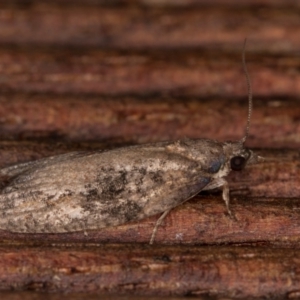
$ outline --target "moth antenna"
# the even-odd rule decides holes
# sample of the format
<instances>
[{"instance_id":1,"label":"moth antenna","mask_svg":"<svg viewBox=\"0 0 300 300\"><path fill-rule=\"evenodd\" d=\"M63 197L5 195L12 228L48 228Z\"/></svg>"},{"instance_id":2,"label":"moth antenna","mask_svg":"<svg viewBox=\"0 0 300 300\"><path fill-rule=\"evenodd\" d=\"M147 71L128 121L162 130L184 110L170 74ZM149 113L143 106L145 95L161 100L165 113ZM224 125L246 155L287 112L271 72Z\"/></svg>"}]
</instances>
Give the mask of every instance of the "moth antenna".
<instances>
[{"instance_id":1,"label":"moth antenna","mask_svg":"<svg viewBox=\"0 0 300 300\"><path fill-rule=\"evenodd\" d=\"M247 123L245 132L245 136L240 140L241 144L244 144L249 135L250 123L252 112L253 103L252 100L252 88L249 74L247 69L245 57L245 53L247 38L246 38L244 42L243 50L242 54L242 58L243 68L246 78L248 91L248 112Z\"/></svg>"}]
</instances>

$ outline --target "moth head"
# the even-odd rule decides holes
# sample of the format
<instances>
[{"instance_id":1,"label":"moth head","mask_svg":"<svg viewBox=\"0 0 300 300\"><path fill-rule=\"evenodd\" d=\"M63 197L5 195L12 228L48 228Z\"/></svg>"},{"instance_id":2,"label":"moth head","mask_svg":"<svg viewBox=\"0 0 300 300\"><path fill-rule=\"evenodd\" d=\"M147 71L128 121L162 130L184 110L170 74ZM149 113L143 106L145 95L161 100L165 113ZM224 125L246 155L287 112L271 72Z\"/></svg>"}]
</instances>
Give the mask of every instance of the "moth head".
<instances>
[{"instance_id":1,"label":"moth head","mask_svg":"<svg viewBox=\"0 0 300 300\"><path fill-rule=\"evenodd\" d=\"M261 160L261 159L262 158L255 154L252 150L245 148L243 144L241 144L239 140L238 142L228 142L223 144L223 147L225 155L227 159L227 164L231 170L235 171L239 171L243 170L246 166L247 165L251 164L256 163Z\"/></svg>"}]
</instances>

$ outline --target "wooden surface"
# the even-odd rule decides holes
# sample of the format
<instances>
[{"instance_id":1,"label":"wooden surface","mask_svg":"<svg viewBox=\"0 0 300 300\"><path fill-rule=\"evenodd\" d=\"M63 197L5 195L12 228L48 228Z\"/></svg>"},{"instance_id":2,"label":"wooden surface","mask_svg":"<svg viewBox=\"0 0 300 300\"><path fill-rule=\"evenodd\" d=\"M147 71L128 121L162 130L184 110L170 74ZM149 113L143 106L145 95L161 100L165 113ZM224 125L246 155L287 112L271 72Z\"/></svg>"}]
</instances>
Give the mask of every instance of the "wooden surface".
<instances>
[{"instance_id":1,"label":"wooden surface","mask_svg":"<svg viewBox=\"0 0 300 300\"><path fill-rule=\"evenodd\" d=\"M290 298L298 292L300 275L297 263L300 258L298 249L291 250L255 247L199 247L182 245L181 247L173 246L153 246L139 244L123 245L110 244L106 245L67 247L62 249L58 246L49 248L43 247L35 248L25 247L21 249L5 247L1 249L0 263L5 262L7 279L14 278L15 287L25 286L29 289L44 290L46 285L48 291L80 292L95 291L135 295L134 294L152 295L158 293L163 296L174 295L199 296L203 295L236 297L237 298L256 296L272 297L286 294L286 284L292 292L287 293ZM291 263L295 264L292 273L289 267ZM0 287L5 288L7 283L2 283ZM15 277L16 271L20 276ZM22 261L23 267L19 266ZM31 266L26 269L25 265Z\"/></svg>"},{"instance_id":2,"label":"wooden surface","mask_svg":"<svg viewBox=\"0 0 300 300\"><path fill-rule=\"evenodd\" d=\"M6 292L0 292L1 299L6 300L58 300L62 299L71 300L82 300L83 298L91 300L99 300L97 299L106 300L145 300L143 299L150 300L186 300L191 297L187 296L188 297L180 296L158 296L160 297L153 296L149 296L129 295L131 296L125 295L117 295L115 294L111 295L106 293L102 294L88 293L90 294L76 293L63 293L65 292L57 293L50 293L21 291L19 292L12 292L14 293ZM208 296L204 295L205 296L198 296L197 299L204 300L213 299Z\"/></svg>"},{"instance_id":3,"label":"wooden surface","mask_svg":"<svg viewBox=\"0 0 300 300\"><path fill-rule=\"evenodd\" d=\"M251 166L241 172L232 172L228 178L231 191L231 208L237 220L233 220L227 215L220 191L204 192L170 212L158 230L154 246L147 245L158 216L112 228L84 233L26 235L0 231L0 290L5 292L0 299L55 299L62 294L33 294L20 291L67 292L75 299L82 297L93 299L100 293L102 299L125 299L132 296L172 297L195 296L201 299L250 298L266 297L296 299L300 297L300 258L298 252L300 245L300 78L299 3L295 1L179 0L149 0L81 1L56 0L49 2L14 0L0 3L0 167L76 150L104 149L139 143L184 138L210 138L222 141L239 139L244 135L247 112L247 90L241 62L241 55L244 38L248 38L246 57L254 94L254 108L247 146L266 158L263 163Z\"/></svg>"}]
</instances>

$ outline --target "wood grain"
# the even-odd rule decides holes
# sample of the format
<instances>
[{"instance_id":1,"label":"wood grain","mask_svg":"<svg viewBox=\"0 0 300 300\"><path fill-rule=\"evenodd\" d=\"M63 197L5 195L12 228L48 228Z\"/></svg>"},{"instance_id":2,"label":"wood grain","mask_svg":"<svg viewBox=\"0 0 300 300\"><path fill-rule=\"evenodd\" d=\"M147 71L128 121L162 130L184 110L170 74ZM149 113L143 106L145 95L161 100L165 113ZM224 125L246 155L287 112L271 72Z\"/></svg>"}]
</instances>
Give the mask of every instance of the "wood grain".
<instances>
[{"instance_id":1,"label":"wood grain","mask_svg":"<svg viewBox=\"0 0 300 300\"><path fill-rule=\"evenodd\" d=\"M240 48L241 41L247 36L253 38L253 45L248 47L257 51L267 50L272 53L288 53L297 51L300 47L299 34L299 20L297 10L287 4L283 7L253 8L249 4L245 6L218 6L218 4L199 7L173 7L153 6L149 9L139 5L112 6L86 5L82 2L75 5L61 5L57 3L32 1L31 5L17 5L3 4L0 22L0 42L12 45L36 45L40 46L51 45L55 46L92 47L131 49L166 49L187 48L230 49L235 51Z\"/></svg>"},{"instance_id":2,"label":"wood grain","mask_svg":"<svg viewBox=\"0 0 300 300\"><path fill-rule=\"evenodd\" d=\"M245 97L247 93L245 77L243 72L241 55L244 37L241 37L232 50L219 48L215 49L197 47L169 50L165 49L141 50L129 49L123 50L117 49L89 48L71 48L65 47L59 48L51 46L39 47L30 44L22 47L0 47L1 92L6 91L12 91L33 93L66 94L85 96L90 95L126 96L135 95L142 98L157 95L162 96L167 95L184 97L219 98L238 98ZM299 70L300 60L295 50L285 56L265 53L266 49L254 50L250 48L258 43L249 37L247 47L247 63L252 81L255 98L273 98L284 101L288 98L297 97L300 91L300 74ZM227 40L221 42L227 45Z\"/></svg>"},{"instance_id":3,"label":"wood grain","mask_svg":"<svg viewBox=\"0 0 300 300\"><path fill-rule=\"evenodd\" d=\"M144 143L165 140L173 140L185 138L209 138L221 141L241 139L245 132L247 109L247 98L224 98L196 99L192 97L182 98L155 96L144 98L130 96L108 97L90 96L50 95L16 93L8 93L0 96L0 127L2 139L16 139L45 140L50 139L63 142L70 141L76 142L91 141L118 143ZM300 106L298 100L290 99L272 99L255 99L250 134L246 145L250 147L299 148L300 137Z\"/></svg>"},{"instance_id":4,"label":"wood grain","mask_svg":"<svg viewBox=\"0 0 300 300\"><path fill-rule=\"evenodd\" d=\"M5 289L13 287L61 292L75 291L80 292L88 291L93 292L143 294L201 296L219 296L236 298L259 297L287 297L291 298L299 293L299 249L278 249L238 247L221 247L169 246L158 246L154 248L146 245L111 245L72 247L56 247L55 249L46 247L35 248L25 247L21 249L5 247L0 249L0 266L6 270L6 281L1 280L1 288ZM293 271L288 267L293 263Z\"/></svg>"},{"instance_id":5,"label":"wood grain","mask_svg":"<svg viewBox=\"0 0 300 300\"><path fill-rule=\"evenodd\" d=\"M132 144L182 138L210 138L222 141L240 139L244 134L247 110L247 90L241 63L241 51L244 38L248 37L246 57L254 91L254 108L247 146L266 158L264 162L233 173L228 177L231 193L231 208L237 220L229 218L219 190L201 194L171 211L159 228L153 246L147 245L158 216L116 227L85 233L53 234L16 234L0 231L0 290L56 292L42 295L43 299L62 297L58 292L69 293L73 299L93 299L100 293L102 299L119 299L120 295L132 295L161 297L166 296L195 296L201 299L293 298L299 298L300 194L300 114L299 5L297 1L177 0L115 0L111 2L100 0L57 0L43 3L39 1L3 0L0 6L0 167L77 150L105 149ZM40 299L40 294L18 293L1 294L1 299Z\"/></svg>"}]
</instances>

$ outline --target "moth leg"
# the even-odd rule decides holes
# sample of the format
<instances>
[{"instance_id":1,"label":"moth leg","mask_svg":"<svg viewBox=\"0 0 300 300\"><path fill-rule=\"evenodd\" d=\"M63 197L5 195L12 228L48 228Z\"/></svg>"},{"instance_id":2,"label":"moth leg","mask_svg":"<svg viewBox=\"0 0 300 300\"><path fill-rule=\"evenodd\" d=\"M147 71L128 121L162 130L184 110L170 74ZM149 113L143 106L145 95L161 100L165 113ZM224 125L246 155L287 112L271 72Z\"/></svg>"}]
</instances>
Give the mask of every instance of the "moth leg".
<instances>
[{"instance_id":1,"label":"moth leg","mask_svg":"<svg viewBox=\"0 0 300 300\"><path fill-rule=\"evenodd\" d=\"M222 193L222 197L225 202L227 210L227 211L229 215L232 219L236 219L235 218L230 209L229 205L230 201L229 192L229 186L227 181L225 179L224 182L222 186L223 190Z\"/></svg>"},{"instance_id":2,"label":"moth leg","mask_svg":"<svg viewBox=\"0 0 300 300\"><path fill-rule=\"evenodd\" d=\"M158 227L159 227L166 216L170 211L171 209L167 210L159 217L159 218L156 222L154 229L153 229L150 241L150 243L148 244L152 245L154 241L155 237Z\"/></svg>"},{"instance_id":3,"label":"moth leg","mask_svg":"<svg viewBox=\"0 0 300 300\"><path fill-rule=\"evenodd\" d=\"M229 187L228 183L225 179L221 178L217 178L206 186L203 190L209 190L214 189L220 187L222 187L222 197L225 203L227 211L229 215L232 219L236 219L231 211L229 206L230 202L229 191Z\"/></svg>"}]
</instances>

